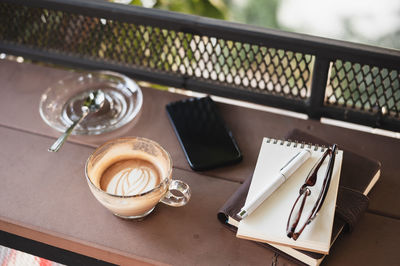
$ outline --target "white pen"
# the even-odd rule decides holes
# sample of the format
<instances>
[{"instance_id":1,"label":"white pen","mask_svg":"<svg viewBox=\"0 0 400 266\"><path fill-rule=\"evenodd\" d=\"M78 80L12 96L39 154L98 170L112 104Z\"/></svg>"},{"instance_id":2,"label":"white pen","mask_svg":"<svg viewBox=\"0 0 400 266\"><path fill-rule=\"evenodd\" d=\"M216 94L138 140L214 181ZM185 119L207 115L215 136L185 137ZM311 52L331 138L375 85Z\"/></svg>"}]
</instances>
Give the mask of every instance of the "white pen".
<instances>
[{"instance_id":1,"label":"white pen","mask_svg":"<svg viewBox=\"0 0 400 266\"><path fill-rule=\"evenodd\" d=\"M296 170L308 160L311 155L311 150L305 149L298 153L283 166L280 170L278 175L274 179L273 183L269 186L266 187L259 192L253 199L246 203L237 215L242 219L246 217L252 213L262 203L292 175Z\"/></svg>"}]
</instances>

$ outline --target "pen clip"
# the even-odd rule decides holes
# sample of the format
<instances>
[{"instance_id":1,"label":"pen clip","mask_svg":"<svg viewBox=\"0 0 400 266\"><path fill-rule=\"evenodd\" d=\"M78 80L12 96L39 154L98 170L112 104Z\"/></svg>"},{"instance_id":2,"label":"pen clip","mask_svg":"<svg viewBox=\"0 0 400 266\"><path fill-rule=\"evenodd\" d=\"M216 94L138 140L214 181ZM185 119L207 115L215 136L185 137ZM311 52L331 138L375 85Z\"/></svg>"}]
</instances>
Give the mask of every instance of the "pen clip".
<instances>
[{"instance_id":1,"label":"pen clip","mask_svg":"<svg viewBox=\"0 0 400 266\"><path fill-rule=\"evenodd\" d=\"M280 170L281 171L291 163L301 152L298 152L295 156L290 159Z\"/></svg>"}]
</instances>

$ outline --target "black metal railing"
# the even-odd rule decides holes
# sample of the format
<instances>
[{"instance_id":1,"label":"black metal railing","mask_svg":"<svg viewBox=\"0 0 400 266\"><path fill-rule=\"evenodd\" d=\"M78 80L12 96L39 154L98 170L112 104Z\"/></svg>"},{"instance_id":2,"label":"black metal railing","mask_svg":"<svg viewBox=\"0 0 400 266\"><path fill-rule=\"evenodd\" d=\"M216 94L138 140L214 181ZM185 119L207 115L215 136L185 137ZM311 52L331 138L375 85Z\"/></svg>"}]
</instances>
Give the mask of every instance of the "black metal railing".
<instances>
[{"instance_id":1,"label":"black metal railing","mask_svg":"<svg viewBox=\"0 0 400 266\"><path fill-rule=\"evenodd\" d=\"M0 51L30 58L79 67L116 70L142 80L268 105L308 114L312 118L326 117L400 132L400 52L392 50L290 33L195 16L159 10L101 2L70 0L6 1L0 0Z\"/></svg>"}]
</instances>

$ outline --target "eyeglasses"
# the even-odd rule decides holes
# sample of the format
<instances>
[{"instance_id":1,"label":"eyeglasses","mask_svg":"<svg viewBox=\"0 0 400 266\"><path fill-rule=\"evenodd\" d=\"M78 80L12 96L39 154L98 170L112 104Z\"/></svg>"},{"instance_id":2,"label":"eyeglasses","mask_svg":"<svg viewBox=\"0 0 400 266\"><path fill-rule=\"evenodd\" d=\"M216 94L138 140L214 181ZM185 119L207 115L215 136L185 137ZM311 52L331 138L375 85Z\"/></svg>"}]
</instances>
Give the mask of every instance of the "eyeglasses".
<instances>
[{"instance_id":1,"label":"eyeglasses","mask_svg":"<svg viewBox=\"0 0 400 266\"><path fill-rule=\"evenodd\" d=\"M288 237L297 240L300 235L308 224L315 218L323 203L327 194L331 180L337 147L335 143L332 148L328 148L310 171L304 183L299 190L299 194L291 210L287 223L286 231ZM321 180L317 180L319 170L328 156L330 157L322 184L320 184ZM315 195L319 195L316 198ZM297 231L295 231L297 227Z\"/></svg>"}]
</instances>

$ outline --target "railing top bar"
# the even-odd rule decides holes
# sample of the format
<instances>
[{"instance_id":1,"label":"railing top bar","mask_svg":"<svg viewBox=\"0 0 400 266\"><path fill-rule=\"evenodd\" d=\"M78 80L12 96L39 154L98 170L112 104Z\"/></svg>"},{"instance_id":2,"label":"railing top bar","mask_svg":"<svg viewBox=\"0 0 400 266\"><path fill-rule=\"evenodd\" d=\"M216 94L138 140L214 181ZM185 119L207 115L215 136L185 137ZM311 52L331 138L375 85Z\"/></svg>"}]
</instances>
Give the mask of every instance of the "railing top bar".
<instances>
[{"instance_id":1,"label":"railing top bar","mask_svg":"<svg viewBox=\"0 0 400 266\"><path fill-rule=\"evenodd\" d=\"M0 0L11 3L19 3L29 6L49 8L91 16L103 17L107 19L112 19L140 24L165 28L193 34L217 37L221 37L228 40L244 42L278 48L291 50L297 52L307 53L323 57L328 59L335 58L342 58L346 60L356 60L361 63L372 63L376 65L384 64L387 67L392 67L397 68L400 64L400 51L396 50L377 47L318 37L303 34L293 33L259 27L220 20L156 9L152 9L129 5L129 6L100 1L86 0L37 0L33 1L27 0Z\"/></svg>"}]
</instances>

